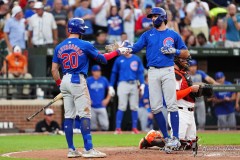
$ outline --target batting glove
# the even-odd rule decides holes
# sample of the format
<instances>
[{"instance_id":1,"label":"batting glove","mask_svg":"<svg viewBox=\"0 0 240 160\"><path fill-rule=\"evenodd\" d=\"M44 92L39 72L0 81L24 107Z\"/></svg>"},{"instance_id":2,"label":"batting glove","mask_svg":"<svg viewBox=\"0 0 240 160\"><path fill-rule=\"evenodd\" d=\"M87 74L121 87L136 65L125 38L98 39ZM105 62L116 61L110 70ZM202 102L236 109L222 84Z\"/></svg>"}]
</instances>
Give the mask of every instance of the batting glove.
<instances>
[{"instance_id":1,"label":"batting glove","mask_svg":"<svg viewBox=\"0 0 240 160\"><path fill-rule=\"evenodd\" d=\"M140 93L142 97L144 94L145 84L141 84L140 87Z\"/></svg>"},{"instance_id":2,"label":"batting glove","mask_svg":"<svg viewBox=\"0 0 240 160\"><path fill-rule=\"evenodd\" d=\"M164 54L173 54L180 55L180 50L176 49L172 47L165 46L161 48L161 52Z\"/></svg>"},{"instance_id":3,"label":"batting glove","mask_svg":"<svg viewBox=\"0 0 240 160\"><path fill-rule=\"evenodd\" d=\"M119 55L127 55L131 53L132 51L132 49L130 48L124 47L120 47L120 49L119 47L117 51Z\"/></svg>"},{"instance_id":4,"label":"batting glove","mask_svg":"<svg viewBox=\"0 0 240 160\"><path fill-rule=\"evenodd\" d=\"M115 91L113 87L111 85L109 88L109 93L111 96L112 97L116 96L115 95Z\"/></svg>"}]
</instances>

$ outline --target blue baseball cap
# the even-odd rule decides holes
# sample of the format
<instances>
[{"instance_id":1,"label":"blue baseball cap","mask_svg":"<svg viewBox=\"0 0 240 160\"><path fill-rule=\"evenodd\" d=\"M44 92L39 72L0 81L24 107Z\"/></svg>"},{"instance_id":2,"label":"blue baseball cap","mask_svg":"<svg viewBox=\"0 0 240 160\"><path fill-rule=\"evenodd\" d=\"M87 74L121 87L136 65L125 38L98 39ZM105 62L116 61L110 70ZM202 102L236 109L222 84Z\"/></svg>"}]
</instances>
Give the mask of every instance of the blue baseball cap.
<instances>
[{"instance_id":1,"label":"blue baseball cap","mask_svg":"<svg viewBox=\"0 0 240 160\"><path fill-rule=\"evenodd\" d=\"M145 8L152 8L152 5L150 4L146 4Z\"/></svg>"},{"instance_id":2,"label":"blue baseball cap","mask_svg":"<svg viewBox=\"0 0 240 160\"><path fill-rule=\"evenodd\" d=\"M192 58L189 62L189 65L192 66L196 66L197 65L197 61L193 59Z\"/></svg>"},{"instance_id":3,"label":"blue baseball cap","mask_svg":"<svg viewBox=\"0 0 240 160\"><path fill-rule=\"evenodd\" d=\"M216 73L215 74L215 79L219 79L225 77L224 73L222 72L218 72Z\"/></svg>"},{"instance_id":4,"label":"blue baseball cap","mask_svg":"<svg viewBox=\"0 0 240 160\"><path fill-rule=\"evenodd\" d=\"M96 65L92 66L92 71L101 71L101 67L99 65Z\"/></svg>"}]
</instances>

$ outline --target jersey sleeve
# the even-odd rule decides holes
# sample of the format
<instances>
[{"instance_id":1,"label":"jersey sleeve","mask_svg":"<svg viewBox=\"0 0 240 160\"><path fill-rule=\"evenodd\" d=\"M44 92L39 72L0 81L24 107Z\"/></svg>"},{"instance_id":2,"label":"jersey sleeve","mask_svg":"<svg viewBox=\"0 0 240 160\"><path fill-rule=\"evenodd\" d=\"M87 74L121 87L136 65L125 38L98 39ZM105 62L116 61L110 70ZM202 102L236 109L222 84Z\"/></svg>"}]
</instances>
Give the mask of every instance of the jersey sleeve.
<instances>
[{"instance_id":1,"label":"jersey sleeve","mask_svg":"<svg viewBox=\"0 0 240 160\"><path fill-rule=\"evenodd\" d=\"M57 48L59 47L56 47L54 51L52 62L60 64L60 61L58 55Z\"/></svg>"},{"instance_id":2,"label":"jersey sleeve","mask_svg":"<svg viewBox=\"0 0 240 160\"><path fill-rule=\"evenodd\" d=\"M181 49L179 50L183 49L187 49L187 47L181 37L177 32L176 35L176 39L175 48L177 49Z\"/></svg>"},{"instance_id":3,"label":"jersey sleeve","mask_svg":"<svg viewBox=\"0 0 240 160\"><path fill-rule=\"evenodd\" d=\"M202 79L205 80L208 75L203 71L202 70L198 70L197 73L201 75Z\"/></svg>"},{"instance_id":4,"label":"jersey sleeve","mask_svg":"<svg viewBox=\"0 0 240 160\"><path fill-rule=\"evenodd\" d=\"M146 34L146 32L142 34L139 39L132 47L132 53L134 53L134 54L138 52L142 49L147 45Z\"/></svg>"},{"instance_id":5,"label":"jersey sleeve","mask_svg":"<svg viewBox=\"0 0 240 160\"><path fill-rule=\"evenodd\" d=\"M99 53L100 55L100 52L90 43L85 43L87 44L86 49L87 50L86 54L90 57L94 59L96 59Z\"/></svg>"}]
</instances>

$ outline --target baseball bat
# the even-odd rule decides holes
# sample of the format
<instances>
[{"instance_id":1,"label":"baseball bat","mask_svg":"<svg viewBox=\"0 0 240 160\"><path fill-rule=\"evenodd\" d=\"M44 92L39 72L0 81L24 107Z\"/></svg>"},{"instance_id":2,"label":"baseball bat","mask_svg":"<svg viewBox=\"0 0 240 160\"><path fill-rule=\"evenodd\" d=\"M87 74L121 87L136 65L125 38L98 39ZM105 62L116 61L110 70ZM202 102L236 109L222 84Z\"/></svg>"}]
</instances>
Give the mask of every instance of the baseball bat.
<instances>
[{"instance_id":1,"label":"baseball bat","mask_svg":"<svg viewBox=\"0 0 240 160\"><path fill-rule=\"evenodd\" d=\"M59 93L58 95L45 106L43 107L35 113L30 116L27 118L25 119L28 121L29 121L41 112L45 109L49 107L51 105L58 100L63 98L63 97L62 93Z\"/></svg>"}]
</instances>

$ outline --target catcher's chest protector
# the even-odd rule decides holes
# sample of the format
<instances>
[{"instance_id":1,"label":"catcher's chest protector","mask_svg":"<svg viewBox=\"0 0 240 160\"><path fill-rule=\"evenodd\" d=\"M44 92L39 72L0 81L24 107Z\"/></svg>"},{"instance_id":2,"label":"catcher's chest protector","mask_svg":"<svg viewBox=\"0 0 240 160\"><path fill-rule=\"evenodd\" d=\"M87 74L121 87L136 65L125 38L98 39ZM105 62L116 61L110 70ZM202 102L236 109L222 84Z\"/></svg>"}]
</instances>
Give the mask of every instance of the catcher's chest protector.
<instances>
[{"instance_id":1,"label":"catcher's chest protector","mask_svg":"<svg viewBox=\"0 0 240 160\"><path fill-rule=\"evenodd\" d=\"M191 86L192 86L192 81L190 75L186 72L177 70L176 68L175 70L175 74L177 82L178 81L182 81L181 84L180 90L183 90ZM183 98L184 100L194 103L195 101L195 96L191 93L189 94Z\"/></svg>"}]
</instances>

